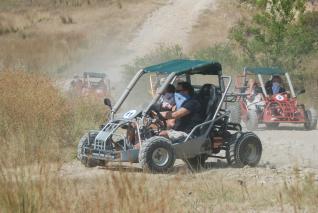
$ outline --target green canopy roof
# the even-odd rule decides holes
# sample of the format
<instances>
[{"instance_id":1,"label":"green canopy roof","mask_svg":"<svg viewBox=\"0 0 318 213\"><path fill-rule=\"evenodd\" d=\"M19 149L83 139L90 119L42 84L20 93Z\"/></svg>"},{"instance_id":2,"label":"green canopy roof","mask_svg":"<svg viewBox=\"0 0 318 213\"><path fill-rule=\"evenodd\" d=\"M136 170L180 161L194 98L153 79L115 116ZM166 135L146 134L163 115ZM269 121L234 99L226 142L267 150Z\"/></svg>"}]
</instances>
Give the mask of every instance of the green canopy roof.
<instances>
[{"instance_id":1,"label":"green canopy roof","mask_svg":"<svg viewBox=\"0 0 318 213\"><path fill-rule=\"evenodd\" d=\"M152 72L158 73L169 74L173 72L174 72L178 75L187 74L193 75L192 74L215 75L221 75L222 73L222 68L220 63L211 61L194 60L184 59L178 59L159 64L144 68L144 72L149 73L154 73Z\"/></svg>"},{"instance_id":2,"label":"green canopy roof","mask_svg":"<svg viewBox=\"0 0 318 213\"><path fill-rule=\"evenodd\" d=\"M247 71L255 74L268 75L283 75L285 73L282 69L278 68L262 67L258 67L250 68L252 67L248 67L244 69Z\"/></svg>"}]
</instances>

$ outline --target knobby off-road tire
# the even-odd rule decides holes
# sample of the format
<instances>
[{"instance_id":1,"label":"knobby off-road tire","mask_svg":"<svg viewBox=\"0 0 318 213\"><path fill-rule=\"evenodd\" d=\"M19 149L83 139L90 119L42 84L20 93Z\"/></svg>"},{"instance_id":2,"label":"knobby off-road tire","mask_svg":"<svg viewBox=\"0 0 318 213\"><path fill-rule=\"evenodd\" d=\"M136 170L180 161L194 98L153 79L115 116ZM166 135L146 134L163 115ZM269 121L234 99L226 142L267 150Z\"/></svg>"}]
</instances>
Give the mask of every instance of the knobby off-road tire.
<instances>
[{"instance_id":1,"label":"knobby off-road tire","mask_svg":"<svg viewBox=\"0 0 318 213\"><path fill-rule=\"evenodd\" d=\"M255 167L259 162L261 158L262 152L262 145L260 140L254 133L250 132L245 132L247 133L238 133L234 135L233 134L233 138L226 151L226 156L228 164L232 166L233 167L241 168L245 166L246 165L253 167Z\"/></svg>"},{"instance_id":2,"label":"knobby off-road tire","mask_svg":"<svg viewBox=\"0 0 318 213\"><path fill-rule=\"evenodd\" d=\"M85 150L84 148L89 146L89 144L93 142L98 133L98 131L92 131L89 133L87 133L83 135L79 142L77 150L77 159L81 161L86 167L94 167L100 164L100 162L96 160L90 158L83 155Z\"/></svg>"},{"instance_id":3,"label":"knobby off-road tire","mask_svg":"<svg viewBox=\"0 0 318 213\"><path fill-rule=\"evenodd\" d=\"M230 121L228 122L240 124L241 122L241 112L240 103L238 102L234 102L232 103L228 103L228 110L232 111L231 112L230 117Z\"/></svg>"},{"instance_id":4,"label":"knobby off-road tire","mask_svg":"<svg viewBox=\"0 0 318 213\"><path fill-rule=\"evenodd\" d=\"M248 130L252 131L257 129L258 125L258 119L257 112L254 110L248 110L247 116L246 127Z\"/></svg>"},{"instance_id":5,"label":"knobby off-road tire","mask_svg":"<svg viewBox=\"0 0 318 213\"><path fill-rule=\"evenodd\" d=\"M171 141L166 138L158 136L156 136L146 140L142 146L139 152L139 162L144 171L149 171L153 173L164 173L169 172L172 168L175 162L176 158L175 151L171 143Z\"/></svg>"},{"instance_id":6,"label":"knobby off-road tire","mask_svg":"<svg viewBox=\"0 0 318 213\"><path fill-rule=\"evenodd\" d=\"M311 108L305 111L305 121L304 126L306 130L312 130L316 129L317 125L317 113L315 109Z\"/></svg>"},{"instance_id":7,"label":"knobby off-road tire","mask_svg":"<svg viewBox=\"0 0 318 213\"><path fill-rule=\"evenodd\" d=\"M192 171L199 171L203 169L204 169L205 163L205 162L208 158L208 156L204 154L200 155L199 155L192 158L184 159L183 161L187 164L188 168Z\"/></svg>"}]
</instances>

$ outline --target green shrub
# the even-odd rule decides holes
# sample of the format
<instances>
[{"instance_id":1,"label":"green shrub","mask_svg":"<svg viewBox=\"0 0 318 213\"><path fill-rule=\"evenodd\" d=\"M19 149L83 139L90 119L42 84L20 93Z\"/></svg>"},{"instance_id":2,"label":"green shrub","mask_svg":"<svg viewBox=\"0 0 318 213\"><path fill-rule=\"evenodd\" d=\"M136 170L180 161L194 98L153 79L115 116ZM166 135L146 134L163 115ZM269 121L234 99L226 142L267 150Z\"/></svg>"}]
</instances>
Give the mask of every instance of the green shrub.
<instances>
[{"instance_id":1,"label":"green shrub","mask_svg":"<svg viewBox=\"0 0 318 213\"><path fill-rule=\"evenodd\" d=\"M224 71L227 72L231 72L241 70L244 65L243 60L239 57L237 56L233 50L233 46L231 46L231 44L222 43L214 46L203 49L198 51L193 54L193 57L197 59L208 60L217 61L221 63Z\"/></svg>"}]
</instances>

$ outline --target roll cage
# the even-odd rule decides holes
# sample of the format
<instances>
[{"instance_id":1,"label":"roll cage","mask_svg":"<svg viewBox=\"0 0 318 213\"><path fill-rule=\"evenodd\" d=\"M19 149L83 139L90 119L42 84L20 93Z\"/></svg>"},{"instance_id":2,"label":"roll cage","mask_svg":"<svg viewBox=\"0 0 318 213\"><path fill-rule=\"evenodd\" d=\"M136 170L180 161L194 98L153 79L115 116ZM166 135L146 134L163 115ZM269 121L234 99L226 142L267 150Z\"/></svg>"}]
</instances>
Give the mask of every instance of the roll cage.
<instances>
[{"instance_id":1,"label":"roll cage","mask_svg":"<svg viewBox=\"0 0 318 213\"><path fill-rule=\"evenodd\" d=\"M245 67L243 70L243 75L239 76L238 77L236 81L236 88L240 90L240 92L245 92L244 89L245 91L247 87L248 77L249 75L253 75L257 76L259 82L263 93L266 98L270 97L267 93L263 79L262 75L271 76L277 75L281 76L285 76L291 93L291 98L296 98L296 93L295 93L293 85L290 78L290 75L286 72L279 68L263 67ZM243 85L242 82L239 82L239 78L243 80Z\"/></svg>"},{"instance_id":2,"label":"roll cage","mask_svg":"<svg viewBox=\"0 0 318 213\"><path fill-rule=\"evenodd\" d=\"M106 159L115 160L120 156L120 161L129 161L133 162L138 161L138 156L139 148L129 146L127 138L123 138L123 145L120 150L115 150L111 147L112 136L122 127L132 124L136 130L138 140L140 147L144 147L144 141L154 136L149 128L148 122L150 117L150 113L153 105L157 103L165 88L179 76L185 75L188 82L191 83L191 76L196 74L217 76L219 85L216 89L219 91L217 99L206 112L206 116L204 120L193 128L186 138L173 144L175 148L177 158L185 159L199 155L204 153L215 158L211 143L211 139L214 135L227 134L228 130L241 131L241 124L228 123L230 111L222 109L223 104L226 100L228 91L232 81L231 76L222 76L222 68L220 64L216 62L195 60L179 59L156 65L139 70L130 82L120 98L111 110L111 117L109 122L100 130L91 146L85 147L84 155L88 157L91 154L95 159L106 160ZM140 78L147 73L158 73L167 75L166 79L148 105L134 117L115 119L115 115L118 111ZM218 148L226 150L226 142ZM214 97L211 95L209 97Z\"/></svg>"},{"instance_id":3,"label":"roll cage","mask_svg":"<svg viewBox=\"0 0 318 213\"><path fill-rule=\"evenodd\" d=\"M222 69L221 65L217 62L202 61L198 60L179 59L175 60L169 61L165 63L147 67L138 71L130 82L122 95L116 103L112 109L112 118L114 118L114 115L119 109L130 93L132 89L133 89L137 82L144 74L149 73L153 73L164 74L168 75L164 82L158 90L150 103L144 111L144 113L148 112L150 108L153 104L157 102L164 90L168 85L170 83L174 81L177 76L186 75L186 81L191 83L191 75L199 74L206 75L217 75L219 80L219 84L222 92L225 92L224 77L222 79ZM227 76L226 79L231 79L231 77Z\"/></svg>"}]
</instances>

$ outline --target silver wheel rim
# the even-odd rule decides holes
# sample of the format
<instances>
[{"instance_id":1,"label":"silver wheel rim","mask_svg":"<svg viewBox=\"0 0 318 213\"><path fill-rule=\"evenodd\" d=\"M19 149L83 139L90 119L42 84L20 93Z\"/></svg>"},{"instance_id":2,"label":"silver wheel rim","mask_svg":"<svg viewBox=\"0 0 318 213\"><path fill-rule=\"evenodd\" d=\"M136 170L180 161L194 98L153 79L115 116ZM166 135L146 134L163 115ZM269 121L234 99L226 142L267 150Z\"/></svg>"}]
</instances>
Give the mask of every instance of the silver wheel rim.
<instances>
[{"instance_id":1,"label":"silver wheel rim","mask_svg":"<svg viewBox=\"0 0 318 213\"><path fill-rule=\"evenodd\" d=\"M152 155L152 159L154 163L158 166L163 166L168 162L169 158L169 154L167 150L163 148L159 148L155 149Z\"/></svg>"}]
</instances>

